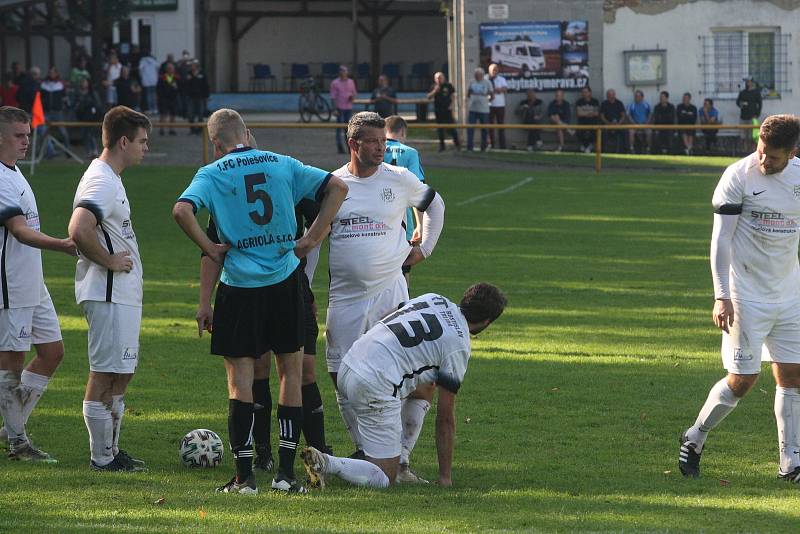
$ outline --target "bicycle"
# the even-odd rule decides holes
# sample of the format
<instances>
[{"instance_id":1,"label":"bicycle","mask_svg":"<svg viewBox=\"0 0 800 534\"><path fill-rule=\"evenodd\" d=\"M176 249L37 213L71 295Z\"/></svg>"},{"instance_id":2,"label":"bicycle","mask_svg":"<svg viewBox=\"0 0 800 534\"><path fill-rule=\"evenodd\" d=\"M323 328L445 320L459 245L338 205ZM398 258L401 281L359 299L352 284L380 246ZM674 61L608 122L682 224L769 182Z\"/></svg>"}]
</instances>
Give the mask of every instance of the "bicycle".
<instances>
[{"instance_id":1,"label":"bicycle","mask_svg":"<svg viewBox=\"0 0 800 534\"><path fill-rule=\"evenodd\" d=\"M332 110L330 103L321 95L318 85L314 78L309 78L300 85L299 108L300 117L302 122L310 122L315 114L322 122L328 122L331 120Z\"/></svg>"}]
</instances>

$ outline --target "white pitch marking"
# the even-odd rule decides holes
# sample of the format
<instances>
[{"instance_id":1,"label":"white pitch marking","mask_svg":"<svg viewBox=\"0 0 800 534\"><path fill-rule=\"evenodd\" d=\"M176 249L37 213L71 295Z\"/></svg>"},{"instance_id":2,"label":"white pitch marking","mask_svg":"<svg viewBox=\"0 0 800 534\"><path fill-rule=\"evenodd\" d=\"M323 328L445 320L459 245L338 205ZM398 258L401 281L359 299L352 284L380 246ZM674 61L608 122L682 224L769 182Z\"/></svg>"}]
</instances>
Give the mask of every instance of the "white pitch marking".
<instances>
[{"instance_id":1,"label":"white pitch marking","mask_svg":"<svg viewBox=\"0 0 800 534\"><path fill-rule=\"evenodd\" d=\"M461 206L465 205L487 198L507 193L525 185L530 182L535 178L531 177L527 177L521 181L514 184L504 189L497 191L469 198L456 204L457 206Z\"/></svg>"}]
</instances>

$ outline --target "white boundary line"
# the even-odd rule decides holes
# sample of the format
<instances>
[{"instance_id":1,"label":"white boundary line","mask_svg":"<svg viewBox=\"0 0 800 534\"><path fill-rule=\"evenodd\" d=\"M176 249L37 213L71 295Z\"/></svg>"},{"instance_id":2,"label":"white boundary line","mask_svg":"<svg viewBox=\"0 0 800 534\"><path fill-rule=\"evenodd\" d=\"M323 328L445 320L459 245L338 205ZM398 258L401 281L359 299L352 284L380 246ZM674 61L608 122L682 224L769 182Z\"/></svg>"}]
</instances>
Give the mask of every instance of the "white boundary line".
<instances>
[{"instance_id":1,"label":"white boundary line","mask_svg":"<svg viewBox=\"0 0 800 534\"><path fill-rule=\"evenodd\" d=\"M504 189L497 191L469 198L456 204L457 206L461 206L465 205L487 198L507 193L525 185L530 182L535 178L531 177L527 177L521 181L514 184Z\"/></svg>"}]
</instances>

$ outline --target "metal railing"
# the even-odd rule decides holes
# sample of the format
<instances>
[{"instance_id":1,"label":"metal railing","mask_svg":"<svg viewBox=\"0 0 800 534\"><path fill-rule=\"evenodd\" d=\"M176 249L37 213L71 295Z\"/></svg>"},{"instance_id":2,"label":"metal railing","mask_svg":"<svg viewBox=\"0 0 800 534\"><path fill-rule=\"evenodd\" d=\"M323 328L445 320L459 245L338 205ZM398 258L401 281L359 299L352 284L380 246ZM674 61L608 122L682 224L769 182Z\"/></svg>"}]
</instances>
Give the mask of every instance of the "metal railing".
<instances>
[{"instance_id":1,"label":"metal railing","mask_svg":"<svg viewBox=\"0 0 800 534\"><path fill-rule=\"evenodd\" d=\"M602 171L602 143L604 131L652 130L699 131L718 130L757 130L760 125L738 124L699 124L689 125L667 124L626 124L604 125L556 124L491 124L445 123L408 122L409 129L454 129L464 131L469 129L516 130L525 130L554 131L558 130L595 131L595 152L594 167L596 174ZM346 129L347 125L343 123L304 123L274 122L247 122L248 129ZM202 128L201 140L203 153L203 164L209 163L209 141L206 123L172 123L152 122L153 128L175 128L179 129ZM52 128L67 127L100 127L101 123L71 121L59 121L46 124Z\"/></svg>"}]
</instances>

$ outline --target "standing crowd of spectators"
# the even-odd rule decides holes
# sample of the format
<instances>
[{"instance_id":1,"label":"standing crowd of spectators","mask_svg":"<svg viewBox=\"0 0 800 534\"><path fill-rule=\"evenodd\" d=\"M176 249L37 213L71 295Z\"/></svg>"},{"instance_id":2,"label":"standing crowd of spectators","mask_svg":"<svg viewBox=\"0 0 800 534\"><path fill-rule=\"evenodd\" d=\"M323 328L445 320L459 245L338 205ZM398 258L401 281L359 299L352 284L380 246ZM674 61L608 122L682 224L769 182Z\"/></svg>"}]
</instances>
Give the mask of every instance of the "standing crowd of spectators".
<instances>
[{"instance_id":1,"label":"standing crowd of spectators","mask_svg":"<svg viewBox=\"0 0 800 534\"><path fill-rule=\"evenodd\" d=\"M179 61L175 61L173 53L168 55L165 61L159 62L147 51L133 45L126 54L113 48L106 50L104 55L102 80L93 80L88 65L88 55L84 52L78 53L67 77L63 79L56 67L50 66L44 79L40 67L32 66L26 72L18 62L12 63L12 70L3 76L0 86L0 105L17 106L31 114L36 94L40 92L43 111L47 122L74 120L85 122L100 122L107 110L116 105L123 105L150 115L158 114L161 122L174 123L177 117L183 117L191 123L202 122L207 114L207 101L209 94L209 85L197 59L192 58L188 51L184 50ZM86 154L91 157L99 154L98 141L100 129L96 127L82 127L81 138ZM67 145L70 139L67 129L61 127L48 133ZM189 128L190 136L202 133L202 127ZM51 158L54 152L52 144L48 143L45 156ZM175 128L168 128L169 135L176 135ZM160 135L166 135L165 128L160 128Z\"/></svg>"},{"instance_id":2,"label":"standing crowd of spectators","mask_svg":"<svg viewBox=\"0 0 800 534\"><path fill-rule=\"evenodd\" d=\"M660 91L658 103L652 106L647 102L643 91L635 90L633 101L627 106L617 98L615 89L606 90L606 98L601 102L593 96L591 87L582 88L578 99L572 104L567 101L564 90L555 91L554 98L546 105L532 88L527 91L526 98L519 103L516 111L523 124L554 124L567 126L573 124L586 126L599 125L721 125L721 117L711 98L705 98L699 110L692 102L692 94L684 93L679 104L673 104L667 91ZM662 154L682 152L688 155L694 153L697 130L691 129L683 130L642 127L634 129L623 128L603 131L603 151L622 153L651 153ZM501 124L505 122L508 85L497 65L491 64L487 73L481 68L476 68L467 89L466 107L468 124ZM434 86L426 97L432 99L437 123L452 123L455 90L442 73L436 73ZM761 114L762 103L761 92L749 76L736 101L740 111L740 124L752 125L757 122ZM566 136L575 137L582 152L590 153L595 150L596 130L567 128L555 129L557 144L555 150L561 152L566 147ZM480 149L506 148L505 130L481 128ZM718 129L701 129L706 154L716 150ZM530 151L542 148L541 130L527 130L526 149ZM751 129L741 129L741 151L752 151L753 145ZM439 129L440 150L445 150L445 133L452 136L456 148L460 149L456 129ZM475 150L475 128L468 128L466 150Z\"/></svg>"}]
</instances>

